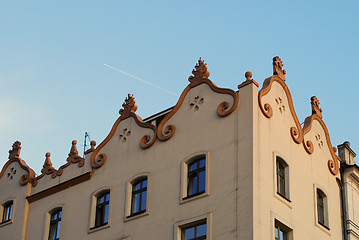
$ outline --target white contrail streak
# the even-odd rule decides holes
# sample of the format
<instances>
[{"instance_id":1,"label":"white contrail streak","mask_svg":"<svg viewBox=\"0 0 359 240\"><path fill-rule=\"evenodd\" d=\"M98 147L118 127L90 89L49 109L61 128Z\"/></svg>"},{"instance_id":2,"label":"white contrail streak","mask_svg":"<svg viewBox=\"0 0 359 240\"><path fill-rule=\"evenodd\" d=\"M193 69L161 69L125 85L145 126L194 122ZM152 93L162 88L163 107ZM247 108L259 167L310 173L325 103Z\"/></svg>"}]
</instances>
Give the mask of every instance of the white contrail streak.
<instances>
[{"instance_id":1,"label":"white contrail streak","mask_svg":"<svg viewBox=\"0 0 359 240\"><path fill-rule=\"evenodd\" d=\"M133 78L142 82L146 84L161 90L166 92L172 95L177 97L177 94L174 93L158 86L142 79L119 69L106 64L104 64L105 66L122 73L123 74Z\"/></svg>"}]
</instances>

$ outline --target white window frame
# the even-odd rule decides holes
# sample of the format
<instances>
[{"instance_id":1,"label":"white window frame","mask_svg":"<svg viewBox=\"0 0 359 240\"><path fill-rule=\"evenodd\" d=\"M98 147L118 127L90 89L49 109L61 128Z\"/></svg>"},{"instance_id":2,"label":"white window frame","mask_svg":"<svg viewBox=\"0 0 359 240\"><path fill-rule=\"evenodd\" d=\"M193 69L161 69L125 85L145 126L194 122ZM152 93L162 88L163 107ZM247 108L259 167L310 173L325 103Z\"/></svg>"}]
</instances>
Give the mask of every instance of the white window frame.
<instances>
[{"instance_id":1,"label":"white window frame","mask_svg":"<svg viewBox=\"0 0 359 240\"><path fill-rule=\"evenodd\" d=\"M278 200L285 204L285 205L291 209L292 209L292 202L290 198L291 181L290 180L291 173L290 162L286 157L281 154L277 152L273 152L273 196ZM285 186L286 196L281 196L283 195L279 193L278 188L277 167L277 158L280 158L285 164L286 165L285 170Z\"/></svg>"},{"instance_id":2,"label":"white window frame","mask_svg":"<svg viewBox=\"0 0 359 240\"><path fill-rule=\"evenodd\" d=\"M0 207L0 216L1 218L0 227L13 223L14 221L15 206L16 200L15 198L9 198L2 202L2 203ZM10 202L11 200L13 204L12 211L11 219L8 221L4 222L2 221L4 208L5 205Z\"/></svg>"},{"instance_id":3,"label":"white window frame","mask_svg":"<svg viewBox=\"0 0 359 240\"><path fill-rule=\"evenodd\" d=\"M206 221L207 226L206 239L208 240L212 240L212 213L210 212L200 216L194 217L179 221L174 224L174 240L183 240L182 237L182 230L188 226L194 225L199 222L202 221Z\"/></svg>"},{"instance_id":4,"label":"white window frame","mask_svg":"<svg viewBox=\"0 0 359 240\"><path fill-rule=\"evenodd\" d=\"M127 181L126 188L126 192L125 211L124 222L125 222L139 218L150 214L150 202L151 182L151 173L147 172L143 172L136 175ZM137 181L142 178L147 178L147 189L146 206L146 210L143 212L135 215L131 215L132 195L132 190L133 184L137 182Z\"/></svg>"},{"instance_id":5,"label":"white window frame","mask_svg":"<svg viewBox=\"0 0 359 240\"><path fill-rule=\"evenodd\" d=\"M329 200L328 195L326 192L325 188L322 187L317 184L314 184L314 202L315 208L314 206L315 214L315 225L319 228L325 232L329 235L330 235L330 231L329 224L330 223L329 218ZM317 202L318 196L317 191L320 190L325 196L323 200L324 206L324 224L319 223L318 213Z\"/></svg>"},{"instance_id":6,"label":"white window frame","mask_svg":"<svg viewBox=\"0 0 359 240\"><path fill-rule=\"evenodd\" d=\"M45 222L43 236L43 240L48 240L50 228L51 215L56 211L60 208L62 212L61 217L61 221L60 238L58 239L63 239L63 231L64 225L63 223L65 215L65 204L59 204L52 206L45 214Z\"/></svg>"},{"instance_id":7,"label":"white window frame","mask_svg":"<svg viewBox=\"0 0 359 240\"><path fill-rule=\"evenodd\" d=\"M111 227L112 212L113 200L113 191L112 187L107 186L97 190L91 194L90 210L90 214L88 232L89 234L103 229ZM95 227L96 215L97 202L97 198L105 191L109 191L110 193L109 212L108 219L108 223L105 225L97 227Z\"/></svg>"},{"instance_id":8,"label":"white window frame","mask_svg":"<svg viewBox=\"0 0 359 240\"><path fill-rule=\"evenodd\" d=\"M201 198L205 197L210 195L210 155L208 151L203 151L192 154L184 159L181 163L181 185L180 204L181 204ZM205 157L206 161L206 165L205 170L206 168L205 181L205 191L201 194L197 195L187 198L188 194L187 190L188 188L188 165L193 161L201 157Z\"/></svg>"}]
</instances>

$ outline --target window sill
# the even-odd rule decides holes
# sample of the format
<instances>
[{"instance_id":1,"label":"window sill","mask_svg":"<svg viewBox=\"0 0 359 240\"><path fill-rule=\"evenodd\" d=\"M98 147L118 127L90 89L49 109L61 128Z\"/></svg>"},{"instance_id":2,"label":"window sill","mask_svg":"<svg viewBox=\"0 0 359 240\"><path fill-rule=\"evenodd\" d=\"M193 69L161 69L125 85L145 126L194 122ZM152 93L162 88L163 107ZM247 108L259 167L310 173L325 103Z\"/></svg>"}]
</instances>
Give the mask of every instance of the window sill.
<instances>
[{"instance_id":1,"label":"window sill","mask_svg":"<svg viewBox=\"0 0 359 240\"><path fill-rule=\"evenodd\" d=\"M331 236L330 229L330 228L321 223L317 221L316 220L316 224L315 225L324 232L330 236Z\"/></svg>"},{"instance_id":2,"label":"window sill","mask_svg":"<svg viewBox=\"0 0 359 240\"><path fill-rule=\"evenodd\" d=\"M149 215L149 212L147 211L141 211L143 212L139 212L125 217L127 218L124 219L124 222L127 222L132 220L137 219L141 217L143 217Z\"/></svg>"},{"instance_id":3,"label":"window sill","mask_svg":"<svg viewBox=\"0 0 359 240\"><path fill-rule=\"evenodd\" d=\"M278 200L282 202L284 204L291 209L292 209L292 204L291 206L292 201L285 197L281 194L277 192L274 192L274 197Z\"/></svg>"},{"instance_id":4,"label":"window sill","mask_svg":"<svg viewBox=\"0 0 359 240\"><path fill-rule=\"evenodd\" d=\"M93 227L89 229L88 234L101 230L105 229L110 227L110 225L111 224L107 223L106 224L98 226Z\"/></svg>"},{"instance_id":5,"label":"window sill","mask_svg":"<svg viewBox=\"0 0 359 240\"><path fill-rule=\"evenodd\" d=\"M205 197L209 196L208 192L199 192L201 193L192 194L194 195L187 196L183 198L181 198L180 204L182 204L195 200Z\"/></svg>"},{"instance_id":6,"label":"window sill","mask_svg":"<svg viewBox=\"0 0 359 240\"><path fill-rule=\"evenodd\" d=\"M0 223L0 227L8 225L12 223L13 222L11 218L10 220L5 221Z\"/></svg>"}]
</instances>

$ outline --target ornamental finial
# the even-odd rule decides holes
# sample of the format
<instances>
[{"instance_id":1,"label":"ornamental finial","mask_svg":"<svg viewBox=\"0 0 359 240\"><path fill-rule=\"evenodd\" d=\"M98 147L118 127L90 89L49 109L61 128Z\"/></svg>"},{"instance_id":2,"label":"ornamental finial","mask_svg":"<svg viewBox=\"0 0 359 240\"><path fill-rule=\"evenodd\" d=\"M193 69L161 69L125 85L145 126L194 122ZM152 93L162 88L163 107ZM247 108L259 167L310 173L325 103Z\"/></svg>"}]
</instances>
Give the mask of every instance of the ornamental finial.
<instances>
[{"instance_id":1,"label":"ornamental finial","mask_svg":"<svg viewBox=\"0 0 359 240\"><path fill-rule=\"evenodd\" d=\"M206 65L202 59L200 58L198 62L195 66L195 69L193 69L192 74L195 76L191 76L187 79L191 82L198 80L200 80L204 78L208 78L210 74L210 73L207 69Z\"/></svg>"},{"instance_id":2,"label":"ornamental finial","mask_svg":"<svg viewBox=\"0 0 359 240\"><path fill-rule=\"evenodd\" d=\"M119 112L121 116L122 117L124 118L129 116L132 111L134 113L137 109L137 105L134 103L136 103L134 99L133 94L128 94L128 97L125 98L125 102L122 104L123 110L122 108Z\"/></svg>"},{"instance_id":3,"label":"ornamental finial","mask_svg":"<svg viewBox=\"0 0 359 240\"><path fill-rule=\"evenodd\" d=\"M41 171L43 174L50 174L54 172L56 170L52 167L52 163L50 159L51 154L48 151L45 155L46 158L44 163L43 168Z\"/></svg>"},{"instance_id":4,"label":"ornamental finial","mask_svg":"<svg viewBox=\"0 0 359 240\"><path fill-rule=\"evenodd\" d=\"M9 150L9 158L8 156L9 160L10 160L14 158L18 158L20 154L21 146L21 142L17 141L13 143L12 148L13 149Z\"/></svg>"},{"instance_id":5,"label":"ornamental finial","mask_svg":"<svg viewBox=\"0 0 359 240\"><path fill-rule=\"evenodd\" d=\"M320 102L319 104L319 101L316 96L312 96L311 99L312 115L317 114L321 119L322 117L322 110L319 106Z\"/></svg>"},{"instance_id":6,"label":"ornamental finial","mask_svg":"<svg viewBox=\"0 0 359 240\"><path fill-rule=\"evenodd\" d=\"M279 77L283 80L285 81L285 76L286 72L283 68L283 64L281 59L277 56L273 58L273 75L277 75Z\"/></svg>"}]
</instances>

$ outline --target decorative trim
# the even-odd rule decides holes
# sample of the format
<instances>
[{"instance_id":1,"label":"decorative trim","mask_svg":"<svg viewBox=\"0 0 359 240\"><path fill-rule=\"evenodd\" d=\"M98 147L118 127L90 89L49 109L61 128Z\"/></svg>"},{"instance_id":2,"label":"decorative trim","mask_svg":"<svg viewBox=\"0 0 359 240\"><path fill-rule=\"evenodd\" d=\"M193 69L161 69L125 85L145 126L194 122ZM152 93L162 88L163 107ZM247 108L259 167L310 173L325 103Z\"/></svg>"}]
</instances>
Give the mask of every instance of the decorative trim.
<instances>
[{"instance_id":1,"label":"decorative trim","mask_svg":"<svg viewBox=\"0 0 359 240\"><path fill-rule=\"evenodd\" d=\"M31 203L33 202L41 199L59 192L68 188L76 185L91 179L93 172L91 171L74 178L54 186L50 188L44 190L40 192L27 197L26 198L29 203Z\"/></svg>"},{"instance_id":2,"label":"decorative trim","mask_svg":"<svg viewBox=\"0 0 359 240\"><path fill-rule=\"evenodd\" d=\"M57 170L56 169L52 167L52 163L50 159L51 154L48 151L45 155L46 158L44 163L43 168L41 171L42 174L36 177L32 182L32 186L34 187L38 184L38 180L45 176L46 175L52 175L52 178L56 177Z\"/></svg>"},{"instance_id":3,"label":"decorative trim","mask_svg":"<svg viewBox=\"0 0 359 240\"><path fill-rule=\"evenodd\" d=\"M0 179L1 179L5 172L7 168L10 164L14 162L18 162L18 163L22 169L23 169L29 174L21 176L20 181L21 185L26 185L27 183L31 183L35 177L35 173L26 163L26 162L19 157L21 148L21 142L17 141L12 145L12 149L9 152L9 159L3 167L1 172L0 173Z\"/></svg>"},{"instance_id":4,"label":"decorative trim","mask_svg":"<svg viewBox=\"0 0 359 240\"><path fill-rule=\"evenodd\" d=\"M157 130L157 137L162 141L166 141L172 137L175 133L176 127L173 125L169 125L165 126L169 119L178 111L182 104L186 96L191 89L197 86L202 84L206 84L215 92L221 94L227 94L232 96L233 100L232 105L225 101L219 104L217 108L217 114L221 117L225 117L231 114L236 108L238 104L238 94L234 91L230 89L222 88L217 87L212 81L208 79L210 74L207 70L206 64L200 58L193 71L192 72L193 76L190 76L188 79L190 83L184 90L181 95L177 103L173 108L164 118L160 123Z\"/></svg>"},{"instance_id":5,"label":"decorative trim","mask_svg":"<svg viewBox=\"0 0 359 240\"><path fill-rule=\"evenodd\" d=\"M106 159L106 154L101 154L97 155L102 148L108 143L113 136L120 122L130 117L132 117L139 126L143 128L149 128L154 131L154 136L146 135L141 138L140 142L140 146L142 149L146 149L150 147L154 144L157 139L156 132L156 126L149 123L144 123L143 120L134 112L137 110L137 106L135 103L133 95L128 94L123 105L123 109L119 110L120 115L121 116L117 119L108 135L94 151L91 157L91 166L94 168L99 168L105 163Z\"/></svg>"},{"instance_id":6,"label":"decorative trim","mask_svg":"<svg viewBox=\"0 0 359 240\"><path fill-rule=\"evenodd\" d=\"M290 91L289 90L283 79L276 75L273 76L268 78L264 81L264 82L261 90L259 91L258 96L258 100L259 106L264 116L268 118L272 118L273 112L272 108L269 103L266 103L262 104L262 98L267 94L268 94L271 89L273 82L276 82L280 84L285 92L286 96L287 96L289 108L292 115L293 119L295 122L295 126L291 127L290 129L290 133L292 138L295 143L300 144L303 140L303 134L298 118L294 109L293 102Z\"/></svg>"},{"instance_id":7,"label":"decorative trim","mask_svg":"<svg viewBox=\"0 0 359 240\"><path fill-rule=\"evenodd\" d=\"M78 154L77 147L76 148L77 141L75 140L72 141L72 146L70 150L70 153L68 154L68 158L66 159L67 163L63 165L58 169L57 173L56 173L55 172L52 177L55 178L56 176L56 174L59 176L61 176L63 173L63 169L68 167L71 163L78 163L78 167L82 167L84 165L85 159L79 156Z\"/></svg>"},{"instance_id":8,"label":"decorative trim","mask_svg":"<svg viewBox=\"0 0 359 240\"><path fill-rule=\"evenodd\" d=\"M306 135L311 129L314 120L318 121L322 127L324 131L328 148L330 152L332 159L328 160L328 168L332 175L337 175L339 171L339 166L338 161L340 161L340 158L334 153L338 150L336 148L332 146L328 130L325 124L322 119L322 109L319 108L319 101L314 95L311 99L312 111L312 115L306 118L304 124L303 130L303 134ZM315 150L311 141L307 141L305 144L303 138L303 145L306 151L310 154Z\"/></svg>"},{"instance_id":9,"label":"decorative trim","mask_svg":"<svg viewBox=\"0 0 359 240\"><path fill-rule=\"evenodd\" d=\"M252 79L252 73L249 71L245 73L246 80L239 85L238 84L238 89L239 89L245 86L253 83L255 86L259 87L259 85L256 81Z\"/></svg>"}]
</instances>

